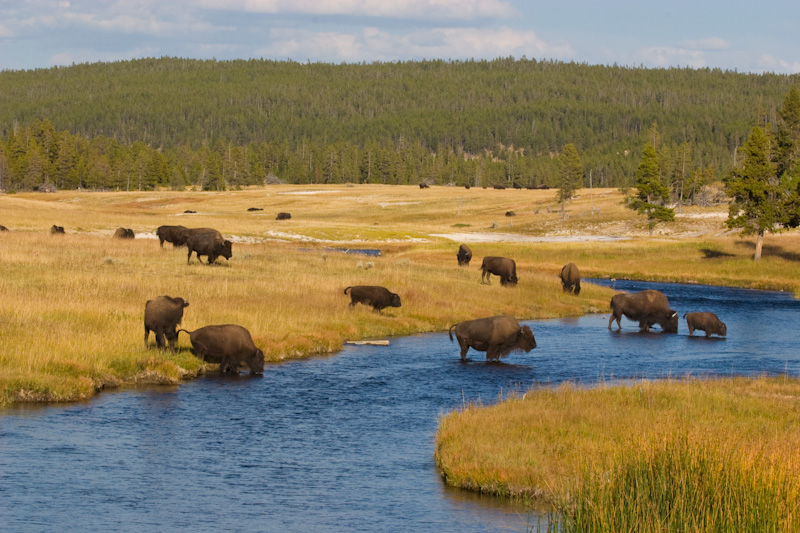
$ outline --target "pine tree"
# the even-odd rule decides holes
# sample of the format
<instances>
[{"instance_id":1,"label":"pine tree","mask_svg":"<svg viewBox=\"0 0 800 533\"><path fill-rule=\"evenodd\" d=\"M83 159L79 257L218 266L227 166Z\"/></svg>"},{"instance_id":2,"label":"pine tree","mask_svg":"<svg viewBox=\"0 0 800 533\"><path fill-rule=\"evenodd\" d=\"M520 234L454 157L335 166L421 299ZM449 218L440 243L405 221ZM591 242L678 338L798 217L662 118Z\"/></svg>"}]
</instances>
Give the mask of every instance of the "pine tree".
<instances>
[{"instance_id":1,"label":"pine tree","mask_svg":"<svg viewBox=\"0 0 800 533\"><path fill-rule=\"evenodd\" d=\"M753 259L757 261L761 258L764 232L776 232L785 217L785 202L788 191L782 187L777 175L777 165L774 161L773 142L765 131L759 127L755 127L743 147L744 159L741 166L734 168L725 181L725 191L733 200L729 208L728 227L741 229L741 235L758 235Z\"/></svg>"},{"instance_id":2,"label":"pine tree","mask_svg":"<svg viewBox=\"0 0 800 533\"><path fill-rule=\"evenodd\" d=\"M635 210L640 214L646 214L648 219L648 228L651 236L656 225L661 222L674 221L674 210L664 205L669 201L670 191L668 187L661 182L660 169L656 147L658 140L657 127L655 123L651 128L648 137L648 141L643 150L640 164L636 172L635 181L637 192L628 202L628 207Z\"/></svg>"},{"instance_id":3,"label":"pine tree","mask_svg":"<svg viewBox=\"0 0 800 533\"><path fill-rule=\"evenodd\" d=\"M583 168L576 147L571 143L566 145L559 159L561 164L561 170L559 178L558 191L558 198L561 203L562 220L566 217L565 212L565 207L566 201L572 197L577 189L582 186L583 178Z\"/></svg>"}]
</instances>

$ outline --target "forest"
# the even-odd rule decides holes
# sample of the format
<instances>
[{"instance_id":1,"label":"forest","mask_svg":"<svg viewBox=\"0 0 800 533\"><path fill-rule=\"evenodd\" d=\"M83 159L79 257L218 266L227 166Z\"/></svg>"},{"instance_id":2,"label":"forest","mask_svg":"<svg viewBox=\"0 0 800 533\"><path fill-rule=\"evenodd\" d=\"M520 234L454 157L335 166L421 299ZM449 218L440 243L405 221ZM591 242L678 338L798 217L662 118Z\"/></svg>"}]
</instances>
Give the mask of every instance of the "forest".
<instances>
[{"instance_id":1,"label":"forest","mask_svg":"<svg viewBox=\"0 0 800 533\"><path fill-rule=\"evenodd\" d=\"M42 188L104 190L145 190L162 187L214 190L272 183L328 183L447 184L481 186L556 186L560 171L560 155L567 144L575 145L584 170L584 185L632 187L649 131L658 131L660 171L668 181L678 172L712 179L729 174L753 127L775 124L785 95L800 81L798 75L748 74L716 69L651 69L504 58L488 61L427 61L345 64L305 63L263 60L212 61L164 57L0 73L0 189L10 192Z\"/></svg>"}]
</instances>

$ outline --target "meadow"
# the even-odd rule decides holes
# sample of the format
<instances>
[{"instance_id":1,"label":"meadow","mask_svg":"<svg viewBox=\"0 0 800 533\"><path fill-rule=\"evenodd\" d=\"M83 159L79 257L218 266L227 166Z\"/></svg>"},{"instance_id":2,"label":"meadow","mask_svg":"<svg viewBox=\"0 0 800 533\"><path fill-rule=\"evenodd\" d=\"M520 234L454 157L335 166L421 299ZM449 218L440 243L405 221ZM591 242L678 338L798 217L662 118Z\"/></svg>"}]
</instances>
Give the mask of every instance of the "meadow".
<instances>
[{"instance_id":1,"label":"meadow","mask_svg":"<svg viewBox=\"0 0 800 533\"><path fill-rule=\"evenodd\" d=\"M430 331L443 331L458 321L497 314L533 319L606 312L612 291L586 283L580 297L562 294L557 274L567 261L578 263L583 275L720 284L800 292L797 233L767 237L763 261L751 262L752 242L724 231L725 206L684 208L674 223L659 226L651 238L642 219L622 205L623 195L616 189L581 190L568 206L563 220L553 190L507 190L368 185L306 186L281 185L232 191L73 192L9 194L0 196L0 222L11 230L0 235L0 406L22 401L71 401L87 398L104 388L143 383L175 383L214 369L191 355L187 336L181 334L177 353L144 348L142 318L145 301L164 294L188 299L183 325L189 331L208 324L237 323L247 328L270 362L336 352L346 340L381 338ZM159 247L154 229L165 224L216 228L234 242L232 260L218 259L215 266L186 261L186 248ZM403 307L377 313L361 305L350 311L343 288L356 284L385 286L402 297ZM514 288L480 284L480 260L488 254L515 258L521 282ZM459 242L468 242L475 256L469 268L458 268L455 255ZM340 253L339 248L381 249L380 258ZM133 241L111 239L116 227L132 228L137 236ZM51 224L64 225L67 235L49 235ZM292 220L274 220L280 210L292 213ZM583 236L615 240L572 241Z\"/></svg>"}]
</instances>

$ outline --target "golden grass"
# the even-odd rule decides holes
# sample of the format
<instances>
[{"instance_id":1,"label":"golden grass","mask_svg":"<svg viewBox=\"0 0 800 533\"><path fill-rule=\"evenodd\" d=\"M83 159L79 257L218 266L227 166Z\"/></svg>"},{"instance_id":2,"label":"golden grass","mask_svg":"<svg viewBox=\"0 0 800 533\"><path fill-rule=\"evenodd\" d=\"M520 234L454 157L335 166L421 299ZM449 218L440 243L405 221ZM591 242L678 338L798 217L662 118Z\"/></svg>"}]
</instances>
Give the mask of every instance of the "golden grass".
<instances>
[{"instance_id":1,"label":"golden grass","mask_svg":"<svg viewBox=\"0 0 800 533\"><path fill-rule=\"evenodd\" d=\"M436 439L436 461L448 484L494 494L526 497L550 502L563 512L570 531L674 531L741 530L753 505L779 524L775 531L792 531L797 522L800 491L800 419L796 416L800 398L800 379L762 377L754 379L684 380L646 381L627 386L601 386L579 389L567 384L555 389L537 389L490 407L470 406L442 417Z\"/></svg>"},{"instance_id":2,"label":"golden grass","mask_svg":"<svg viewBox=\"0 0 800 533\"><path fill-rule=\"evenodd\" d=\"M204 366L186 352L164 353L142 347L144 302L163 293L189 299L183 326L190 330L207 324L238 323L249 329L270 361L337 351L345 340L443 330L457 321L496 314L510 314L522 319L555 317L605 311L612 291L587 284L579 298L562 294L557 275L564 263L575 261L585 275L656 279L800 290L800 263L790 251L798 244L797 234L767 237L764 260L752 263L749 242L725 235L721 215L726 208L689 209L674 223L659 227L660 236L649 238L643 220L622 205L622 194L612 189L585 191L567 205L568 219L562 220L553 191L367 186L278 186L226 192L173 191L92 193L70 191L51 194L31 193L0 196L0 223L12 229L0 236L0 405L19 400L71 400L91 395L101 387L141 381L172 383L204 371ZM216 228L235 241L232 261L218 260L219 266L186 265L186 249L159 248L153 232L161 224ZM509 233L523 236L593 234L631 237L625 241L585 243L475 243L473 265L458 269L454 256L459 242L432 236L459 232L483 234ZM343 289L354 284L381 284L400 294L404 306L377 314L360 305L350 312ZM521 283L514 289L480 285L480 259L489 254L516 259ZM325 247L381 248L383 257L373 258L325 251ZM133 228L138 237L131 242L110 238L118 226ZM65 226L66 236L49 236L51 224ZM275 221L278 211L291 211L292 220ZM186 349L189 341L182 335L179 345ZM248 212L248 207L262 207L264 211ZM512 209L518 216L504 217Z\"/></svg>"}]
</instances>

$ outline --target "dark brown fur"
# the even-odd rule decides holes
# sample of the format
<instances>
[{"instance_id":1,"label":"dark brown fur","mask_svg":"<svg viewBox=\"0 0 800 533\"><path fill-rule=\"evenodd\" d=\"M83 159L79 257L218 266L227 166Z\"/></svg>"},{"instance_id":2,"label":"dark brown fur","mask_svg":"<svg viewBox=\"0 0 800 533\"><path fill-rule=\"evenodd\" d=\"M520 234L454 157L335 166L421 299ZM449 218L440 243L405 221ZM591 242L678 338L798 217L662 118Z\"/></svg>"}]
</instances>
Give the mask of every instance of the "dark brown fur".
<instances>
[{"instance_id":1,"label":"dark brown fur","mask_svg":"<svg viewBox=\"0 0 800 533\"><path fill-rule=\"evenodd\" d=\"M516 285L519 280L516 273L516 263L511 259L503 257L494 257L490 256L483 259L481 269L482 270L481 283L484 283L484 278L486 279L486 283L490 285L490 275L494 274L500 277L501 285Z\"/></svg>"},{"instance_id":2,"label":"dark brown fur","mask_svg":"<svg viewBox=\"0 0 800 533\"><path fill-rule=\"evenodd\" d=\"M4 231L5 232L9 231L9 229L3 225L0 225L0 231Z\"/></svg>"},{"instance_id":3,"label":"dark brown fur","mask_svg":"<svg viewBox=\"0 0 800 533\"><path fill-rule=\"evenodd\" d=\"M113 236L114 238L123 239L134 239L135 235L132 229L118 227Z\"/></svg>"},{"instance_id":4,"label":"dark brown fur","mask_svg":"<svg viewBox=\"0 0 800 533\"><path fill-rule=\"evenodd\" d=\"M372 306L373 310L378 312L387 307L401 307L401 301L398 295L381 286L352 286L345 289L343 294L347 295L349 289L351 300L349 306L351 309L358 303Z\"/></svg>"},{"instance_id":5,"label":"dark brown fur","mask_svg":"<svg viewBox=\"0 0 800 533\"><path fill-rule=\"evenodd\" d=\"M225 325L211 325L200 328L192 332L182 329L177 331L184 331L189 334L194 353L206 362L219 363L221 373L238 373L242 364L246 364L253 374L262 374L264 366L264 353L255 346L248 330L241 326L232 324Z\"/></svg>"},{"instance_id":6,"label":"dark brown fur","mask_svg":"<svg viewBox=\"0 0 800 533\"><path fill-rule=\"evenodd\" d=\"M55 225L52 225L50 229L50 233L53 234L65 234L65 232L64 227Z\"/></svg>"},{"instance_id":7,"label":"dark brown fur","mask_svg":"<svg viewBox=\"0 0 800 533\"><path fill-rule=\"evenodd\" d=\"M472 253L470 248L467 245L463 244L459 247L457 254L458 266L468 266L470 262L472 257Z\"/></svg>"},{"instance_id":8,"label":"dark brown fur","mask_svg":"<svg viewBox=\"0 0 800 533\"><path fill-rule=\"evenodd\" d=\"M580 279L580 273L578 267L573 263L569 263L562 268L560 275L562 286L564 292L571 292L578 296L581 290Z\"/></svg>"},{"instance_id":9,"label":"dark brown fur","mask_svg":"<svg viewBox=\"0 0 800 533\"><path fill-rule=\"evenodd\" d=\"M277 214L276 220L286 220L291 219L291 214L287 212L281 212Z\"/></svg>"},{"instance_id":10,"label":"dark brown fur","mask_svg":"<svg viewBox=\"0 0 800 533\"><path fill-rule=\"evenodd\" d=\"M683 315L687 322L690 336L692 336L695 329L705 332L705 336L708 337L713 334L725 337L727 333L726 325L712 312L690 312Z\"/></svg>"},{"instance_id":11,"label":"dark brown fur","mask_svg":"<svg viewBox=\"0 0 800 533\"><path fill-rule=\"evenodd\" d=\"M150 331L154 332L157 346L162 349L165 348L164 336L169 342L170 348L174 350L177 337L176 327L181 323L184 309L190 304L182 298L175 298L165 295L146 302L144 317L144 343L146 348L148 344L148 339Z\"/></svg>"},{"instance_id":12,"label":"dark brown fur","mask_svg":"<svg viewBox=\"0 0 800 533\"><path fill-rule=\"evenodd\" d=\"M201 256L206 256L209 264L213 264L217 257L222 256L229 260L232 256L232 242L224 239L220 233L215 230L207 231L209 228L199 228L206 232L197 232L189 236L186 243L188 249L187 264L189 264L192 253L196 253L199 262Z\"/></svg>"},{"instance_id":13,"label":"dark brown fur","mask_svg":"<svg viewBox=\"0 0 800 533\"><path fill-rule=\"evenodd\" d=\"M454 330L461 350L460 354L462 361L467 361L466 355L470 347L478 351L486 351L486 361L498 361L500 357L504 357L513 351L520 351L529 352L536 347L535 338L531 329L527 326L520 326L515 317L505 316L495 316L461 322L449 328L449 336L452 343Z\"/></svg>"},{"instance_id":14,"label":"dark brown fur","mask_svg":"<svg viewBox=\"0 0 800 533\"><path fill-rule=\"evenodd\" d=\"M667 297L659 291L653 290L644 290L637 293L621 293L613 296L610 303L612 311L607 328L611 329L612 321L617 320L618 329L621 329L620 320L623 315L634 321L639 321L640 330L647 331L652 324L659 324L664 332L671 333L678 333L678 316L676 311L670 309Z\"/></svg>"},{"instance_id":15,"label":"dark brown fur","mask_svg":"<svg viewBox=\"0 0 800 533\"><path fill-rule=\"evenodd\" d=\"M173 247L185 246L188 235L188 228L179 225L175 226L164 225L157 228L156 233L159 239L161 248L165 241L173 244Z\"/></svg>"}]
</instances>

